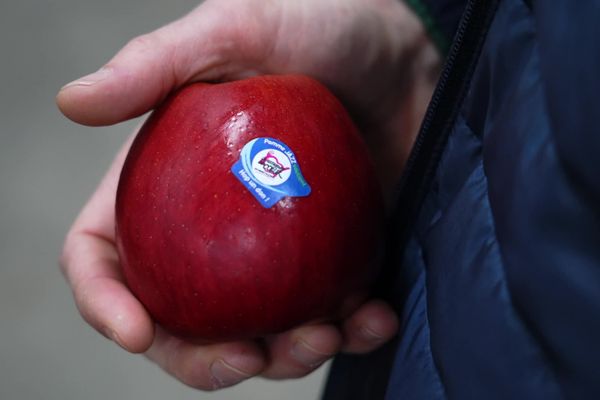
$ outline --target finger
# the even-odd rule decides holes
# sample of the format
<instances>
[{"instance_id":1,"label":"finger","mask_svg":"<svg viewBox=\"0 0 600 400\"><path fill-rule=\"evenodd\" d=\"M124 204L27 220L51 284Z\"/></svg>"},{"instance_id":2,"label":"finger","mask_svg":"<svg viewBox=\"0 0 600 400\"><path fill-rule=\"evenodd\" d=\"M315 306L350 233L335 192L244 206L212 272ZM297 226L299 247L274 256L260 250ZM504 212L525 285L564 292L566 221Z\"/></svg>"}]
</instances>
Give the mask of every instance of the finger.
<instances>
[{"instance_id":1,"label":"finger","mask_svg":"<svg viewBox=\"0 0 600 400\"><path fill-rule=\"evenodd\" d=\"M137 37L132 40L111 59L107 64L97 71L76 80L64 86L59 92L56 99L58 107L68 118L83 124L95 126L112 124L141 115L163 99L170 91L181 83L183 72L176 69L183 64L174 62L173 58L177 48L187 44L185 38L177 38L177 26L181 23L178 21L173 24L162 28L154 32Z\"/></svg>"},{"instance_id":2,"label":"finger","mask_svg":"<svg viewBox=\"0 0 600 400\"><path fill-rule=\"evenodd\" d=\"M67 243L63 259L64 269L72 288L75 302L83 318L94 328L127 350L136 353L145 351L152 343L153 329L152 322L144 308L130 292L123 283L119 270L117 255L114 249L114 243L94 234L86 234L82 233L71 236Z\"/></svg>"},{"instance_id":3,"label":"finger","mask_svg":"<svg viewBox=\"0 0 600 400\"><path fill-rule=\"evenodd\" d=\"M57 105L66 116L79 123L96 126L112 124L141 115L154 107L174 89L192 80L212 80L228 74L230 66L239 54L230 48L236 41L229 38L236 32L230 21L223 23L222 12L212 4L205 3L183 18L152 32L133 39L110 60L107 64L98 71L65 85L57 95Z\"/></svg>"},{"instance_id":4,"label":"finger","mask_svg":"<svg viewBox=\"0 0 600 400\"><path fill-rule=\"evenodd\" d=\"M285 379L302 377L313 371L338 352L342 343L342 338L338 329L332 325L320 324L322 325L306 325L279 335L272 336L266 340L269 362L267 368L263 371L262 376L271 379Z\"/></svg>"},{"instance_id":5,"label":"finger","mask_svg":"<svg viewBox=\"0 0 600 400\"><path fill-rule=\"evenodd\" d=\"M77 307L85 320L92 326L127 350L133 352L143 352L151 345L153 334L153 323L144 308L130 292L124 284L118 263L118 258L113 240L114 234L114 207L116 187L119 174L130 140L125 145L96 191L78 217L66 239L61 260L62 269L72 289Z\"/></svg>"},{"instance_id":6,"label":"finger","mask_svg":"<svg viewBox=\"0 0 600 400\"><path fill-rule=\"evenodd\" d=\"M343 323L344 345L343 343L342 351L350 353L366 353L374 350L392 338L397 333L399 324L397 317L393 310L384 302L380 300L371 300L362 306Z\"/></svg>"},{"instance_id":7,"label":"finger","mask_svg":"<svg viewBox=\"0 0 600 400\"><path fill-rule=\"evenodd\" d=\"M177 338L170 335L160 328L157 328L154 342L146 354L148 358L155 362L168 373L187 385L197 389L206 390L213 390L231 386L258 374L265 366L265 356L256 342L232 342L207 345L196 345Z\"/></svg>"}]
</instances>

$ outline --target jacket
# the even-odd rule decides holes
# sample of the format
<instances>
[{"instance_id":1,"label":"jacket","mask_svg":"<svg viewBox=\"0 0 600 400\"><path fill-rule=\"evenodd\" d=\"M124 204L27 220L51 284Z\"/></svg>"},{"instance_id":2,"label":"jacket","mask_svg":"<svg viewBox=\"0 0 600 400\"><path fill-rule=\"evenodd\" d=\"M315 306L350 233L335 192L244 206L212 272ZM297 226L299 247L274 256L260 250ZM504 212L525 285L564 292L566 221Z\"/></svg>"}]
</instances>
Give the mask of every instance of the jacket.
<instances>
[{"instance_id":1,"label":"jacket","mask_svg":"<svg viewBox=\"0 0 600 400\"><path fill-rule=\"evenodd\" d=\"M383 294L396 309L402 322L398 337L378 351L364 356L341 355L334 361L323 397L328 400L564 399L600 399L600 127L600 0L507 0L485 1L421 0L416 11L427 14L428 28L442 49L444 37L454 34L440 79L397 192L396 209L390 234L390 252L383 279L390 284Z\"/></svg>"}]
</instances>

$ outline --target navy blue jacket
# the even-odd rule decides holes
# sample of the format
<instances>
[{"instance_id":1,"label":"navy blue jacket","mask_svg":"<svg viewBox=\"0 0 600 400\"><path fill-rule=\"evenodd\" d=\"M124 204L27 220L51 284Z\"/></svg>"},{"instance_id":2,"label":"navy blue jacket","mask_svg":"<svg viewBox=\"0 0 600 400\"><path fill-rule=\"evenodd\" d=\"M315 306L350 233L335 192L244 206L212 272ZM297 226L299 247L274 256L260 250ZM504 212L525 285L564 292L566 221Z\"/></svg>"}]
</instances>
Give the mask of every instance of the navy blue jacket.
<instances>
[{"instance_id":1,"label":"navy blue jacket","mask_svg":"<svg viewBox=\"0 0 600 400\"><path fill-rule=\"evenodd\" d=\"M430 0L424 4L441 33L457 30L449 50L445 67L398 190L397 209L390 234L390 253L382 281L391 283L382 294L397 308L402 324L400 336L380 350L365 356L344 355L335 359L324 395L327 400L515 399L519 400L600 399L600 119L600 0L510 0L476 1ZM458 15L464 9L460 23L439 15Z\"/></svg>"}]
</instances>

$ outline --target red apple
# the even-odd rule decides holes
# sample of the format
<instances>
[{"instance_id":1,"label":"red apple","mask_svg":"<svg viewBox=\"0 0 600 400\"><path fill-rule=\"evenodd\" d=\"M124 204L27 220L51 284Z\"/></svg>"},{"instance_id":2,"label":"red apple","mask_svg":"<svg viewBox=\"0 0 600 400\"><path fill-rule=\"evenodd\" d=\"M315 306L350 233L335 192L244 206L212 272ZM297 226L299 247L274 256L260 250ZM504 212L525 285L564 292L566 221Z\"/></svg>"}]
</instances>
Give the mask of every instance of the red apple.
<instances>
[{"instance_id":1,"label":"red apple","mask_svg":"<svg viewBox=\"0 0 600 400\"><path fill-rule=\"evenodd\" d=\"M182 89L156 110L140 131L127 157L119 183L116 208L117 244L121 264L127 284L157 322L173 334L196 341L221 341L254 338L282 331L311 320L336 318L349 300L365 294L377 273L376 259L380 246L383 205L379 185L365 145L343 106L324 86L309 78L301 76L264 76L220 84L195 83ZM273 148L250 158L247 144L258 137L256 143ZM239 173L244 157L249 171ZM278 190L294 180L296 188ZM266 181L267 187L262 194L260 188ZM267 197L273 205L262 204Z\"/></svg>"}]
</instances>

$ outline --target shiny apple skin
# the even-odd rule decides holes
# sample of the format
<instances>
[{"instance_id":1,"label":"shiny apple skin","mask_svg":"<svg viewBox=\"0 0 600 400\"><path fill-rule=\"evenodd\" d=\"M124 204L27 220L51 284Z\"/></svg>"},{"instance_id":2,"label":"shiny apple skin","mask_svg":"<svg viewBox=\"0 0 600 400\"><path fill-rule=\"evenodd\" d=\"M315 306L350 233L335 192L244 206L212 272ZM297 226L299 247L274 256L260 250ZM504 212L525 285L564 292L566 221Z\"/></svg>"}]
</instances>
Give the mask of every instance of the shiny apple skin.
<instances>
[{"instance_id":1,"label":"shiny apple skin","mask_svg":"<svg viewBox=\"0 0 600 400\"><path fill-rule=\"evenodd\" d=\"M341 103L321 84L307 77L291 75L254 77L239 81L216 84L197 83L187 86L169 98L152 114L137 136L127 157L119 182L116 206L116 235L120 262L127 284L158 324L174 334L198 342L224 341L255 338L283 331L311 320L336 318L349 299L365 294L379 270L375 261L380 248L383 208L380 188L364 142ZM269 209L263 207L230 171L244 145L254 137L273 137L285 143L294 151L303 175L313 189L308 197L285 198Z\"/></svg>"}]
</instances>

